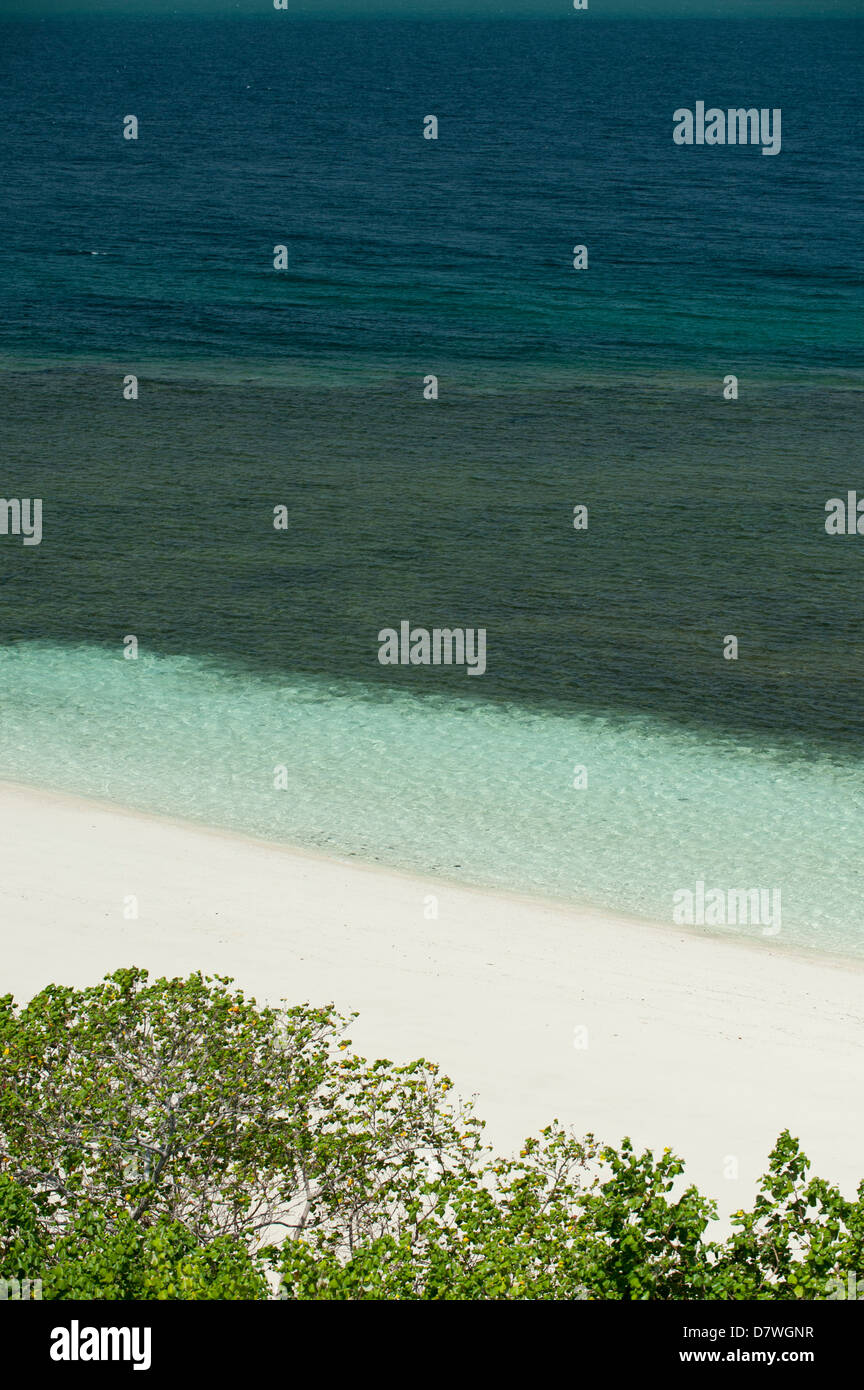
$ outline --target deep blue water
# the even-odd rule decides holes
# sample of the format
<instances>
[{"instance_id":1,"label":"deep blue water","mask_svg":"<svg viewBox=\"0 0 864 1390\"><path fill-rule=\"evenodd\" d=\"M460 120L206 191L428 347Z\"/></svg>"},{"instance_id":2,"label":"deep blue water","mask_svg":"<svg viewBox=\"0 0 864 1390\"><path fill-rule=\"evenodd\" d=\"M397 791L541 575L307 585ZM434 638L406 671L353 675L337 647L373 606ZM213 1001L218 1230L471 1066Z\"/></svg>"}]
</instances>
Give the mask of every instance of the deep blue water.
<instances>
[{"instance_id":1,"label":"deep blue water","mask_svg":"<svg viewBox=\"0 0 864 1390\"><path fill-rule=\"evenodd\" d=\"M385 359L401 368L439 362L553 365L578 375L622 363L627 369L847 374L861 368L861 24L851 21L606 21L590 12L550 21L304 21L266 10L260 19L200 20L89 19L5 24L2 84L4 200L1 347L31 353L91 353L110 358L253 358L268 361ZM671 139L673 109L708 104L783 109L783 147L773 159L750 147L680 148ZM590 274L572 271L570 250L578 242L590 246ZM291 268L275 276L271 247L287 244ZM123 115L140 118L139 141L121 139ZM422 117L439 116L439 141L421 139Z\"/></svg>"}]
</instances>

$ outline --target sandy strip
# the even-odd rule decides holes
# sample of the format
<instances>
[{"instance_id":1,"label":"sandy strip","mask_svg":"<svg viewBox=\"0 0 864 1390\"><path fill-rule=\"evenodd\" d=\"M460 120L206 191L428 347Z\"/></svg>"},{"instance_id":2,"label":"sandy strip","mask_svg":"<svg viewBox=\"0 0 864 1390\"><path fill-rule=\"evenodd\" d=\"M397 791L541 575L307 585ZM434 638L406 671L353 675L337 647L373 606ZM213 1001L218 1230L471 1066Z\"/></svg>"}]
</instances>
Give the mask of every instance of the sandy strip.
<instances>
[{"instance_id":1,"label":"sandy strip","mask_svg":"<svg viewBox=\"0 0 864 1390\"><path fill-rule=\"evenodd\" d=\"M362 1015L350 1034L363 1052L402 1061L422 1054L443 1064L463 1095L475 1094L491 1141L509 1150L555 1115L581 1132L675 1149L686 1159L689 1174L729 1212L749 1200L772 1141L785 1125L799 1135L817 1170L852 1194L864 1172L864 970L752 943L478 891L295 851L55 794L0 784L0 989L24 1000L50 981L83 985L122 965L138 964L158 973L184 974L196 968L229 975L261 1000L329 1002ZM139 920L124 921L124 899L138 898ZM431 894L437 895L438 920L425 917ZM587 1047L574 1046L577 1028L587 1028Z\"/></svg>"}]
</instances>

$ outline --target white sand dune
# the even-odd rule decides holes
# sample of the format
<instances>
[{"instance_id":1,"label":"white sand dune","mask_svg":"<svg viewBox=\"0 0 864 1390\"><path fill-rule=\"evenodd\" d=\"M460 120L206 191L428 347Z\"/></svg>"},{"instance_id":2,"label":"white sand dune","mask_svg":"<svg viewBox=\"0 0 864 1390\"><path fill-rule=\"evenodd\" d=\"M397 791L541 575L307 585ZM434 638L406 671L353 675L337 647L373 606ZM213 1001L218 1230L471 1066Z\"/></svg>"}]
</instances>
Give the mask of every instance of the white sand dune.
<instances>
[{"instance_id":1,"label":"white sand dune","mask_svg":"<svg viewBox=\"0 0 864 1390\"><path fill-rule=\"evenodd\" d=\"M8 785L0 788L2 867L1 990L24 1000L50 981L83 985L122 965L137 964L159 973L183 974L196 969L228 975L261 1000L328 1002L361 1014L350 1035L365 1054L405 1060L422 1054L443 1064L463 1095L475 1095L491 1141L507 1150L555 1116L578 1131L676 1150L686 1159L688 1174L728 1212L749 1201L772 1142L784 1126L799 1135L817 1170L852 1193L864 1171L864 970L854 965L788 954L773 943L714 937L588 911L478 891L284 848L64 796ZM124 920L124 900L138 899L138 920ZM437 896L438 920L424 916L432 894ZM574 1046L579 1028L587 1029L587 1047Z\"/></svg>"}]
</instances>

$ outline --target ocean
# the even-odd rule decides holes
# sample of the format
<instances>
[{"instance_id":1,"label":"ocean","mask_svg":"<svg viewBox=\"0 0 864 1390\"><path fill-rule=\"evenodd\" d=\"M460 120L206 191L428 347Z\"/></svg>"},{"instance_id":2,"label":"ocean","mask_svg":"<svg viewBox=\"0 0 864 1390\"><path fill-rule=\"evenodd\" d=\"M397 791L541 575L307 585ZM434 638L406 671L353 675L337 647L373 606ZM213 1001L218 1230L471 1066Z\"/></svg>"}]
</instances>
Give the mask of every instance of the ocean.
<instances>
[{"instance_id":1,"label":"ocean","mask_svg":"<svg viewBox=\"0 0 864 1390\"><path fill-rule=\"evenodd\" d=\"M671 920L675 892L695 887L782 889L783 928L770 944L864 955L864 641L861 630L864 537L825 534L825 501L864 486L860 455L864 369L859 21L606 20L590 11L553 20L307 21L274 10L252 19L49 19L0 23L3 203L0 243L0 419L3 497L44 499L42 544L0 535L0 776L438 876ZM674 145L671 113L702 100L719 107L782 108L782 153ZM378 630L410 624L487 629L487 672L378 663ZM573 246L588 246L588 270L573 270ZM589 507L588 530L573 530L575 505ZM427 114L439 117L438 140L422 138ZM138 116L138 140L122 138L126 115ZM123 397L126 375L138 376L138 400ZM738 636L738 660L723 659L727 636ZM286 247L287 269L273 270L274 246ZM738 377L738 400L723 399L728 375Z\"/></svg>"}]
</instances>

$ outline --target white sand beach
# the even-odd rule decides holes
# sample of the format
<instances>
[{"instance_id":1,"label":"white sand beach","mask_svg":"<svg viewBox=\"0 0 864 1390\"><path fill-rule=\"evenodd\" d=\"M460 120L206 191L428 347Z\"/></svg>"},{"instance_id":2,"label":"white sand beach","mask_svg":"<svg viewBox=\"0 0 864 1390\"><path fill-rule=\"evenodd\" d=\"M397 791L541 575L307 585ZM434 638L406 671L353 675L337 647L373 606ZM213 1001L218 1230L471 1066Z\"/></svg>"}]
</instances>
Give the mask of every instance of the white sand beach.
<instances>
[{"instance_id":1,"label":"white sand beach","mask_svg":"<svg viewBox=\"0 0 864 1390\"><path fill-rule=\"evenodd\" d=\"M0 785L0 843L2 847L2 990L24 1000L49 982L88 984L121 965L137 964L159 973L184 974L196 969L228 975L261 1000L329 1002L361 1014L350 1035L364 1053L404 1060L423 1054L441 1063L462 1095L475 1095L491 1142L507 1150L555 1116L578 1131L679 1151L689 1175L728 1212L749 1201L775 1135L787 1125L799 1136L817 1171L851 1193L864 1173L864 970L852 964L788 954L774 942L744 941L465 888L271 845L58 794ZM138 899L138 920L124 920L124 900ZM437 921L424 915L432 894L437 896ZM587 1028L587 1047L574 1046L579 1028Z\"/></svg>"}]
</instances>

